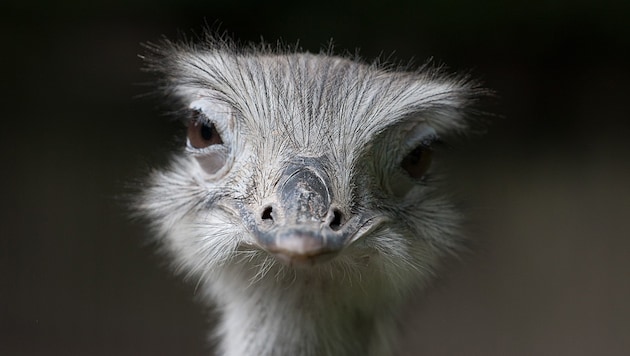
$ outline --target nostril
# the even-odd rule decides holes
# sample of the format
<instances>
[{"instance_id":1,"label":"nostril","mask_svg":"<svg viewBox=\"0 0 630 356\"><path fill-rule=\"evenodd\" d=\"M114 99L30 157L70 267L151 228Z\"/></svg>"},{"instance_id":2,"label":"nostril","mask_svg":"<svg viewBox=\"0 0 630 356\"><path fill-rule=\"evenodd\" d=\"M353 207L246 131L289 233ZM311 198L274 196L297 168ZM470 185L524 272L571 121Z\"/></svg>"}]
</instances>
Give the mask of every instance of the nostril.
<instances>
[{"instance_id":1,"label":"nostril","mask_svg":"<svg viewBox=\"0 0 630 356\"><path fill-rule=\"evenodd\" d=\"M333 209L333 216L332 220L329 225L332 230L336 231L340 229L343 223L343 216L341 212L337 209Z\"/></svg>"},{"instance_id":2,"label":"nostril","mask_svg":"<svg viewBox=\"0 0 630 356\"><path fill-rule=\"evenodd\" d=\"M269 222L273 222L273 210L271 206L267 206L263 211L261 217L263 221Z\"/></svg>"}]
</instances>

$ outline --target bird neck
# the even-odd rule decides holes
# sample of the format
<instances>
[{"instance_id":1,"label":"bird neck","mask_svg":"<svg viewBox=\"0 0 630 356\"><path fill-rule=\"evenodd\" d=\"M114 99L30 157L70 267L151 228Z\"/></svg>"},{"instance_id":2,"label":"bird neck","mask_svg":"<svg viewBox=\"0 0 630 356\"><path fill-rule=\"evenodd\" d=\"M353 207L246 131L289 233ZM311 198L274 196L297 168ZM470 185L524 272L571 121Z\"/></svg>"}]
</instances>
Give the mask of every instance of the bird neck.
<instances>
[{"instance_id":1,"label":"bird neck","mask_svg":"<svg viewBox=\"0 0 630 356\"><path fill-rule=\"evenodd\" d=\"M389 304L379 299L377 293L368 293L360 286L334 285L318 280L296 280L290 286L282 285L274 279L254 285L242 285L238 288L233 288L235 279L231 279L229 288L222 288L219 292L214 288L214 299L218 301L222 317L218 332L222 351L225 356L274 355L318 356L323 355L392 355L391 342L396 328Z\"/></svg>"}]
</instances>

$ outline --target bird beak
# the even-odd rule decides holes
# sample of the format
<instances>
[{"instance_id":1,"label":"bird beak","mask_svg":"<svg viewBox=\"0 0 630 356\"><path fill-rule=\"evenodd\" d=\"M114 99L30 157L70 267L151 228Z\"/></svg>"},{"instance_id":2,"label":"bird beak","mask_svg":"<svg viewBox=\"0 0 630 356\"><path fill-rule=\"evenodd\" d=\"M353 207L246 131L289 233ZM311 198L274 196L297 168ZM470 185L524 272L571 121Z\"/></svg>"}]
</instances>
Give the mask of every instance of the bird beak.
<instances>
[{"instance_id":1,"label":"bird beak","mask_svg":"<svg viewBox=\"0 0 630 356\"><path fill-rule=\"evenodd\" d=\"M293 266L309 266L332 259L350 243L361 227L361 219L355 216L349 219L343 215L341 211L332 206L333 197L330 188L330 180L321 165L321 160L314 158L298 158L297 162L288 166L282 175L274 199L264 207L258 216L252 230L257 244L280 261Z\"/></svg>"}]
</instances>

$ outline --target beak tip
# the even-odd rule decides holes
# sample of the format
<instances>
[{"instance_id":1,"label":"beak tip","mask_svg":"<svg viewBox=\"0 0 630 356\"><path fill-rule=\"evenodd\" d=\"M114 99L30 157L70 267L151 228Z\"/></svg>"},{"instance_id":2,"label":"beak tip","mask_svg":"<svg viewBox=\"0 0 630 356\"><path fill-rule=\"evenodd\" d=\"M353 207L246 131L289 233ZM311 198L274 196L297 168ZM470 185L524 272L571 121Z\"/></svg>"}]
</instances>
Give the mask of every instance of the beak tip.
<instances>
[{"instance_id":1,"label":"beak tip","mask_svg":"<svg viewBox=\"0 0 630 356\"><path fill-rule=\"evenodd\" d=\"M302 254L291 251L281 250L277 250L273 251L269 251L277 260L286 265L293 267L312 267L319 264L332 260L337 254L337 252L322 251L314 253L304 253Z\"/></svg>"},{"instance_id":2,"label":"beak tip","mask_svg":"<svg viewBox=\"0 0 630 356\"><path fill-rule=\"evenodd\" d=\"M326 237L312 231L300 231L292 230L290 231L285 231L276 235L271 244L264 244L263 248L281 262L290 266L294 266L309 267L332 259L338 254L339 250L327 245Z\"/></svg>"}]
</instances>

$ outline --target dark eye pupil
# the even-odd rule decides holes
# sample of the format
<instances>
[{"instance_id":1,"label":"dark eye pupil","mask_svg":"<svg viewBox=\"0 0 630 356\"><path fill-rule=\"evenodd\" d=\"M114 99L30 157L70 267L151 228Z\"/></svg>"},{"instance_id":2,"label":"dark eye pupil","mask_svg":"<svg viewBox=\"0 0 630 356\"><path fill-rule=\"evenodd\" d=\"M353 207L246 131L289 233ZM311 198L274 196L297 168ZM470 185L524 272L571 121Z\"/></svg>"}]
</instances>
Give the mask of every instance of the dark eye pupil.
<instances>
[{"instance_id":1,"label":"dark eye pupil","mask_svg":"<svg viewBox=\"0 0 630 356\"><path fill-rule=\"evenodd\" d=\"M208 141L212 139L214 131L214 125L210 124L204 124L202 125L201 126L201 136L204 140Z\"/></svg>"},{"instance_id":2,"label":"dark eye pupil","mask_svg":"<svg viewBox=\"0 0 630 356\"><path fill-rule=\"evenodd\" d=\"M424 150L424 148L422 147L417 147L411 152L409 154L406 159L408 164L418 164L422 158Z\"/></svg>"}]
</instances>

